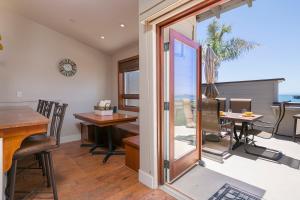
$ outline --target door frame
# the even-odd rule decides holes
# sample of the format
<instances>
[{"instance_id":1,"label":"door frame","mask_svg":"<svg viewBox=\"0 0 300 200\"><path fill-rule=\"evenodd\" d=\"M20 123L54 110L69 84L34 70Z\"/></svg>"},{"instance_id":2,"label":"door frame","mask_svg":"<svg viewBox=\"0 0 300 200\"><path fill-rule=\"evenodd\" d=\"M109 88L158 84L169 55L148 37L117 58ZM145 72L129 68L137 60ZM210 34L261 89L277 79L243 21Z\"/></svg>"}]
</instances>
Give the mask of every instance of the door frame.
<instances>
[{"instance_id":1,"label":"door frame","mask_svg":"<svg viewBox=\"0 0 300 200\"><path fill-rule=\"evenodd\" d=\"M223 4L231 0L204 0L204 1L190 8L167 19L161 22L156 25L156 63L157 69L156 67L157 97L157 147L158 145L157 154L157 161L158 181L159 185L163 185L165 183L164 178L164 135L164 74L164 38L163 30L167 27L180 21L185 19L205 12L210 9ZM202 155L201 151L202 147L202 133L198 139L200 151L200 159ZM200 119L199 129L201 132L201 121ZM200 96L200 102L201 100L201 94Z\"/></svg>"}]
</instances>

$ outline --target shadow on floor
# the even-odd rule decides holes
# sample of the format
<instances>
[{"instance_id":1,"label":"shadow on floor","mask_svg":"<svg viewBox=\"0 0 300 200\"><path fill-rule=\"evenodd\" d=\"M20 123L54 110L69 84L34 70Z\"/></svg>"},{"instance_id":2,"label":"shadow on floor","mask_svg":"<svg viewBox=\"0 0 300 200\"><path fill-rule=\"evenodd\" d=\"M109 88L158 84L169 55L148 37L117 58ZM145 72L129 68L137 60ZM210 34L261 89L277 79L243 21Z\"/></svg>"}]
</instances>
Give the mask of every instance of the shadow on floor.
<instances>
[{"instance_id":1,"label":"shadow on floor","mask_svg":"<svg viewBox=\"0 0 300 200\"><path fill-rule=\"evenodd\" d=\"M183 136L185 135L178 135L180 136L176 136L175 139L176 140L180 141L185 142L189 145L191 145L195 146L196 136L194 135L189 135Z\"/></svg>"},{"instance_id":2,"label":"shadow on floor","mask_svg":"<svg viewBox=\"0 0 300 200\"><path fill-rule=\"evenodd\" d=\"M240 147L230 152L233 155L242 157L253 160L262 159L271 162L279 164L285 165L294 169L296 169L300 170L300 160L296 159L284 154L282 156L278 161L274 161L270 159L267 159L262 157L249 154L246 153L243 146L240 146ZM271 152L266 148L252 148L251 152L255 152L256 154L263 155L269 155L269 157L271 157L273 156ZM230 156L226 158L226 159L230 159Z\"/></svg>"}]
</instances>

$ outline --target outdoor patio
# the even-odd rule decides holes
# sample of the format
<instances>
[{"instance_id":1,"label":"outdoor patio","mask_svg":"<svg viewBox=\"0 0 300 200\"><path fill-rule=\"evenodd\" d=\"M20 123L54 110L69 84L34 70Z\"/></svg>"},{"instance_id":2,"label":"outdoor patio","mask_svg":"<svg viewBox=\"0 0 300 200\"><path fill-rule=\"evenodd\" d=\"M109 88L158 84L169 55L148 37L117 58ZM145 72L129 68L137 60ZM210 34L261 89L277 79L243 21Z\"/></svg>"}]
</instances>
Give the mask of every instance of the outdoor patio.
<instances>
[{"instance_id":1,"label":"outdoor patio","mask_svg":"<svg viewBox=\"0 0 300 200\"><path fill-rule=\"evenodd\" d=\"M172 183L172 187L193 199L206 200L213 196L216 192L226 184L228 184L241 190L254 195L259 198L273 200L296 199L300 199L300 191L298 190L300 177L300 139L297 139L295 143L292 138L280 136L275 134L271 137L264 132L258 132L254 137L255 144L264 147L282 152L283 156L276 161L258 156L247 154L244 149L244 144L233 150L229 150L230 142L230 134L223 134L219 142L205 140L203 147L202 156L205 166L196 166L179 179ZM225 112L229 107L228 99L235 98L249 98L252 102L252 108L253 114L262 115L263 121L275 122L277 119L279 108L274 102L278 102L278 85L285 79L267 79L263 80L220 83L217 84L221 96L227 99ZM177 158L195 148L195 127L191 127L184 125L189 119L178 118L175 128L175 156ZM299 113L299 107L295 104L286 104L284 116L278 128L278 134L292 136L294 129L293 115ZM273 155L265 149L260 149L247 146L252 148L251 152L261 155ZM184 110L181 104L177 101L176 111L178 115L182 117ZM257 92L256 87L264 89ZM300 129L298 122L297 133ZM236 134L240 134L239 129ZM241 140L245 140L243 135ZM203 118L208 116L202 115ZM186 113L185 116L190 116Z\"/></svg>"},{"instance_id":2,"label":"outdoor patio","mask_svg":"<svg viewBox=\"0 0 300 200\"><path fill-rule=\"evenodd\" d=\"M257 144L282 151L284 155L278 162L267 160L254 156L245 153L242 145L235 150L230 152L228 156L223 163L216 162L210 159L204 158L205 167L197 166L172 185L173 187L178 188L186 194L187 194L194 199L205 200L209 198L225 184L227 183L256 195L264 199L273 200L296 199L300 199L299 183L300 177L299 169L300 161L300 142L293 142L281 137L277 137L270 139L264 139L256 137Z\"/></svg>"}]
</instances>

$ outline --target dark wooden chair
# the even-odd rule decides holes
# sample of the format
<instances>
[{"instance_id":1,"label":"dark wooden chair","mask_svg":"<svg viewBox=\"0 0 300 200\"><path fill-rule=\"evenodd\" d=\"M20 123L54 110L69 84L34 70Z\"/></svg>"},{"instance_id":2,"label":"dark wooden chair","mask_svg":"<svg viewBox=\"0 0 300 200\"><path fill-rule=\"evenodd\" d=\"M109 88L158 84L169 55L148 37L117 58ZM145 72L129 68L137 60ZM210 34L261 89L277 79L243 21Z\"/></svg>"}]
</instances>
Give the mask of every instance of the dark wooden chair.
<instances>
[{"instance_id":1,"label":"dark wooden chair","mask_svg":"<svg viewBox=\"0 0 300 200\"><path fill-rule=\"evenodd\" d=\"M52 151L58 148L60 144L60 136L64 118L67 106L67 104L60 105L57 103L55 103L51 124L49 135L45 137L34 138L27 140L23 142L20 149L16 151L14 155L13 160L12 166L8 174L8 183L7 188L8 186L7 199L10 200L14 200L16 174L17 164L18 160L22 159L28 156L37 154L42 156L45 161L45 166L48 186L52 186L54 198L56 200L58 199L55 179L54 174L52 155Z\"/></svg>"}]
</instances>

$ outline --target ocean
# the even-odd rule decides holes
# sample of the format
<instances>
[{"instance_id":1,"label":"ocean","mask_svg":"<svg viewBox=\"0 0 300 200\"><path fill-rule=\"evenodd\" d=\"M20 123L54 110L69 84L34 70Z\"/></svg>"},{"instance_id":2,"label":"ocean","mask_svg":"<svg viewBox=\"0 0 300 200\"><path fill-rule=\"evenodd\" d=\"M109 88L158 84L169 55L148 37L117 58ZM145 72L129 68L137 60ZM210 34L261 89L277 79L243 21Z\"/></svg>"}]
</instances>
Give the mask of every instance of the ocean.
<instances>
[{"instance_id":1,"label":"ocean","mask_svg":"<svg viewBox=\"0 0 300 200\"><path fill-rule=\"evenodd\" d=\"M296 102L300 102L300 95L281 95L281 93L278 97L279 102L286 101ZM299 99L296 99L295 96L299 96Z\"/></svg>"},{"instance_id":2,"label":"ocean","mask_svg":"<svg viewBox=\"0 0 300 200\"><path fill-rule=\"evenodd\" d=\"M278 97L279 102L286 101L295 102L299 102L300 104L300 95L291 95L279 94ZM177 100L179 100L183 98L194 99L195 99L195 96L191 95L178 95L174 98ZM298 96L299 96L299 99L293 97Z\"/></svg>"}]
</instances>

